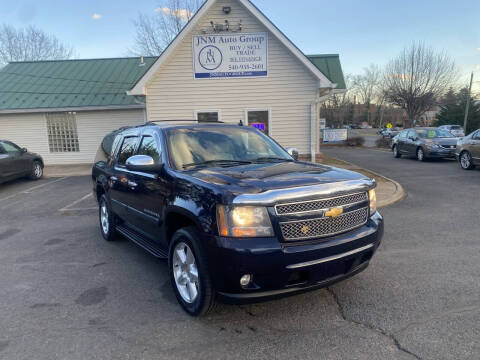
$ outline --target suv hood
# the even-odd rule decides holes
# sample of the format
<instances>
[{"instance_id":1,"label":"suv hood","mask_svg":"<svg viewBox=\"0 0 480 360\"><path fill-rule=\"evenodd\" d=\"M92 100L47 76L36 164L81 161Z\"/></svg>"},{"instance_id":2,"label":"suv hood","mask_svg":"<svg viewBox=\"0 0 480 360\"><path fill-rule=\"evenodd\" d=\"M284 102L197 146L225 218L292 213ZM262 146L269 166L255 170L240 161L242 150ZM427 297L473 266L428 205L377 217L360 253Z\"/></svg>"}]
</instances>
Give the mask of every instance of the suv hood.
<instances>
[{"instance_id":1,"label":"suv hood","mask_svg":"<svg viewBox=\"0 0 480 360\"><path fill-rule=\"evenodd\" d=\"M284 162L280 163L255 164L224 168L219 167L190 171L190 175L202 181L213 184L228 187L232 192L253 193L263 192L269 190L280 189L304 186L324 184L353 180L367 179L364 175L350 171L323 165L299 162Z\"/></svg>"}]
</instances>

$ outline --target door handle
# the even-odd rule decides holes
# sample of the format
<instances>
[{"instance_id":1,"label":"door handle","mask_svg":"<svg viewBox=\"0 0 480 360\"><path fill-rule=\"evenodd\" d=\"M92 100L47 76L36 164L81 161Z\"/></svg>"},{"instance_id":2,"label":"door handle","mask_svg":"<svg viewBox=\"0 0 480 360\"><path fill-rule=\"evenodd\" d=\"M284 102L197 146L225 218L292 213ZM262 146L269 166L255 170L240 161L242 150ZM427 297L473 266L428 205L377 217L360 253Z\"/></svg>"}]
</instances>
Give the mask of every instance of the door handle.
<instances>
[{"instance_id":1,"label":"door handle","mask_svg":"<svg viewBox=\"0 0 480 360\"><path fill-rule=\"evenodd\" d=\"M138 185L138 184L134 182L129 180L128 182L128 186L132 188L132 189L137 187Z\"/></svg>"}]
</instances>

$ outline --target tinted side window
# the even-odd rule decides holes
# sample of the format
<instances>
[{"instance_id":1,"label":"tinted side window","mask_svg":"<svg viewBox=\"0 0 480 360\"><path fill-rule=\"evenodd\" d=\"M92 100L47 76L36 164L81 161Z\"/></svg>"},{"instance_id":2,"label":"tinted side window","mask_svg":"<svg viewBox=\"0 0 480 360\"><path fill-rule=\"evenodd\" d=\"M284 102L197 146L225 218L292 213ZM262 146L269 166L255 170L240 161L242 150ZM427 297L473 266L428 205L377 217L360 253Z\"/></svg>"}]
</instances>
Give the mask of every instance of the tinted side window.
<instances>
[{"instance_id":1,"label":"tinted side window","mask_svg":"<svg viewBox=\"0 0 480 360\"><path fill-rule=\"evenodd\" d=\"M3 148L1 142L0 144L0 154L6 154L6 152Z\"/></svg>"},{"instance_id":2,"label":"tinted side window","mask_svg":"<svg viewBox=\"0 0 480 360\"><path fill-rule=\"evenodd\" d=\"M2 144L4 149L5 149L7 153L16 153L21 151L19 147L18 147L12 143L6 142L5 142Z\"/></svg>"},{"instance_id":3,"label":"tinted side window","mask_svg":"<svg viewBox=\"0 0 480 360\"><path fill-rule=\"evenodd\" d=\"M120 165L125 165L127 159L135 154L137 139L137 137L125 137L123 141L119 154L117 162Z\"/></svg>"},{"instance_id":4,"label":"tinted side window","mask_svg":"<svg viewBox=\"0 0 480 360\"><path fill-rule=\"evenodd\" d=\"M480 131L478 131L473 135L472 139L473 137L473 140L480 140Z\"/></svg>"},{"instance_id":5,"label":"tinted side window","mask_svg":"<svg viewBox=\"0 0 480 360\"><path fill-rule=\"evenodd\" d=\"M142 142L138 152L138 155L146 155L152 157L157 165L160 161L160 152L155 140L152 136L144 136L142 140Z\"/></svg>"}]
</instances>

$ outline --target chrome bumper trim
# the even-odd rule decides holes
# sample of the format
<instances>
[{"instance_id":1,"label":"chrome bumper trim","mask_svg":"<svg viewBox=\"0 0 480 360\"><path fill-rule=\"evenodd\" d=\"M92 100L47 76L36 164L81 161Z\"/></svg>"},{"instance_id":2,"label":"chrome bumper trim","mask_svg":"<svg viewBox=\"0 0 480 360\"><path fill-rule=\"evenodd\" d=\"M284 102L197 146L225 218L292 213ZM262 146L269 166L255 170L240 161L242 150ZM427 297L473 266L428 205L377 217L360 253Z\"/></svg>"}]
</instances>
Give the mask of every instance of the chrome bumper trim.
<instances>
[{"instance_id":1,"label":"chrome bumper trim","mask_svg":"<svg viewBox=\"0 0 480 360\"><path fill-rule=\"evenodd\" d=\"M291 270L320 264L336 260L352 255L362 252L371 248L376 244L369 244L369 245L343 253L320 259L307 262L289 265L286 268Z\"/></svg>"}]
</instances>

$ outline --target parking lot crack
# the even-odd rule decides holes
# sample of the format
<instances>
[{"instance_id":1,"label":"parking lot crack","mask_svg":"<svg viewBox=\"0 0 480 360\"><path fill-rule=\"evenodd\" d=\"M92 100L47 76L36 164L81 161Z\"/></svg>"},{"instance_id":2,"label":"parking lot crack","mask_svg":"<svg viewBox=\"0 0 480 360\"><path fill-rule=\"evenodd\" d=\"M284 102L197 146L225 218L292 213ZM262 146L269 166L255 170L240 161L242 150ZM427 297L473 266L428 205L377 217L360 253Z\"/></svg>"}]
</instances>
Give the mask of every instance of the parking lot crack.
<instances>
[{"instance_id":1,"label":"parking lot crack","mask_svg":"<svg viewBox=\"0 0 480 360\"><path fill-rule=\"evenodd\" d=\"M347 318L343 307L337 295L331 288L327 287L326 290L332 297L337 307L339 313L341 317L344 321L348 322L377 333L389 339L399 351L409 355L415 359L422 360L422 358L416 354L405 348L398 340L395 336L382 329L362 322Z\"/></svg>"}]
</instances>

